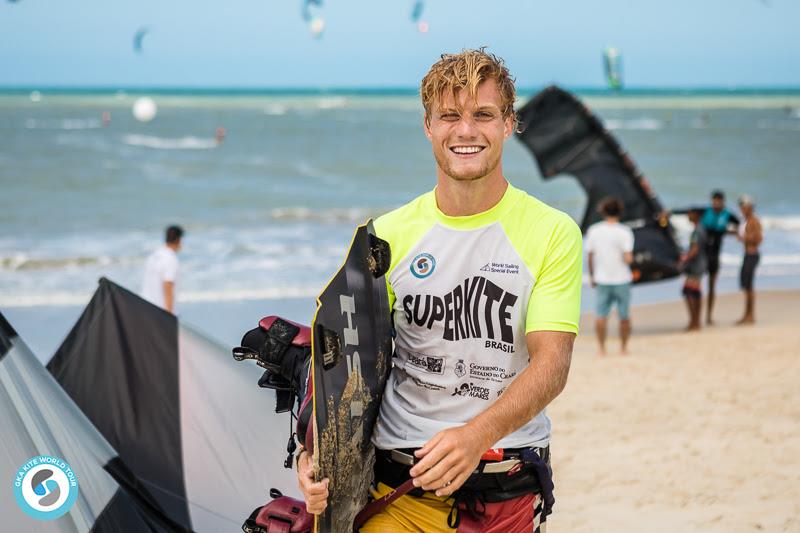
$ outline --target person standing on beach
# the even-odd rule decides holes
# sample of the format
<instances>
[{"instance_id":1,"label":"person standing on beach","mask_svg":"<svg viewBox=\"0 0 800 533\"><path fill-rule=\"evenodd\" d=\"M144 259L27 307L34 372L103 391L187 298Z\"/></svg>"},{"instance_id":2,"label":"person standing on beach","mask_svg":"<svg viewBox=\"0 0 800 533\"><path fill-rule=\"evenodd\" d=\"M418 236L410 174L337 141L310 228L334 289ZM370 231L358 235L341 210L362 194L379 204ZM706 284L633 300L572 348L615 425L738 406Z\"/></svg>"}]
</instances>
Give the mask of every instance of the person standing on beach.
<instances>
[{"instance_id":1,"label":"person standing on beach","mask_svg":"<svg viewBox=\"0 0 800 533\"><path fill-rule=\"evenodd\" d=\"M707 268L706 258L707 240L705 231L701 223L701 218L704 211L700 208L693 208L688 210L688 217L694 228L691 233L688 250L680 259L679 269L683 270L686 277L682 292L686 302L689 315L688 331L700 330L701 326L700 322L702 290L702 277Z\"/></svg>"},{"instance_id":2,"label":"person standing on beach","mask_svg":"<svg viewBox=\"0 0 800 533\"><path fill-rule=\"evenodd\" d=\"M600 348L600 355L606 355L605 345L607 328L607 319L612 307L616 305L619 321L619 330L622 355L627 354L627 345L631 330L631 323L629 310L632 278L630 266L633 261L634 234L630 228L620 223L623 209L622 201L614 197L607 197L600 202L598 209L604 220L593 225L587 230L585 245L591 285L595 289L596 301L596 314L595 329Z\"/></svg>"},{"instance_id":3,"label":"person standing on beach","mask_svg":"<svg viewBox=\"0 0 800 533\"><path fill-rule=\"evenodd\" d=\"M753 199L748 195L744 195L739 198L739 207L745 221L740 225L738 236L744 247L744 255L740 275L740 285L745 294L745 308L744 315L736 324L753 324L755 320L754 314L755 298L753 286L755 271L760 259L759 246L763 239L763 234L761 222L754 212L755 207Z\"/></svg>"},{"instance_id":4,"label":"person standing on beach","mask_svg":"<svg viewBox=\"0 0 800 533\"><path fill-rule=\"evenodd\" d=\"M181 248L181 242L184 231L180 226L174 225L167 228L165 234L165 244L153 252L147 259L145 265L141 296L156 305L171 313L175 314L175 288L179 266L179 260L177 254Z\"/></svg>"},{"instance_id":5,"label":"person standing on beach","mask_svg":"<svg viewBox=\"0 0 800 533\"><path fill-rule=\"evenodd\" d=\"M374 498L383 497L411 478L415 488L378 512L361 528L361 532L452 531L460 524L488 532L538 531L553 503L549 462L550 422L543 409L562 391L566 383L580 310L582 240L580 230L570 217L509 184L502 172L503 144L516 128L514 83L503 61L481 49L442 55L422 80L423 128L436 160L436 188L374 221L377 234L390 243L393 259L386 277L396 334L394 358L373 436L376 452ZM328 503L327 479L315 483L310 454L302 450L298 457L298 479L309 513L321 513Z\"/></svg>"},{"instance_id":6,"label":"person standing on beach","mask_svg":"<svg viewBox=\"0 0 800 533\"><path fill-rule=\"evenodd\" d=\"M711 205L703 211L701 221L707 238L705 248L706 261L708 270L708 294L706 314L706 324L713 325L713 312L715 301L715 289L719 270L722 241L726 234L735 234L740 220L726 208L724 191L714 190L711 196Z\"/></svg>"}]
</instances>

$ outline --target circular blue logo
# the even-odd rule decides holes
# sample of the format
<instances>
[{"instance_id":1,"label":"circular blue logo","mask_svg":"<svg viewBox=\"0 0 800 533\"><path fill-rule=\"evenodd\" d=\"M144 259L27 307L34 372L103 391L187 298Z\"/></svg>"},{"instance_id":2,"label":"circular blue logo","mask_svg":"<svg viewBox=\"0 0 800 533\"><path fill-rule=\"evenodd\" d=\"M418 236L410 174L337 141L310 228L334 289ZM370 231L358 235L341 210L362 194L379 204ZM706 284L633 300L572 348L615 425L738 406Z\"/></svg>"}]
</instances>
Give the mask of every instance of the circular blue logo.
<instances>
[{"instance_id":1,"label":"circular blue logo","mask_svg":"<svg viewBox=\"0 0 800 533\"><path fill-rule=\"evenodd\" d=\"M20 466L14 478L14 491L16 500L21 509L33 518L41 520L53 520L60 517L69 511L75 503L78 493L78 486L77 477L68 464L61 458L44 455L33 457Z\"/></svg>"},{"instance_id":2,"label":"circular blue logo","mask_svg":"<svg viewBox=\"0 0 800 533\"><path fill-rule=\"evenodd\" d=\"M411 263L410 268L411 271L414 276L421 279L430 276L434 271L436 264L434 257L428 253L421 253L415 257Z\"/></svg>"}]
</instances>

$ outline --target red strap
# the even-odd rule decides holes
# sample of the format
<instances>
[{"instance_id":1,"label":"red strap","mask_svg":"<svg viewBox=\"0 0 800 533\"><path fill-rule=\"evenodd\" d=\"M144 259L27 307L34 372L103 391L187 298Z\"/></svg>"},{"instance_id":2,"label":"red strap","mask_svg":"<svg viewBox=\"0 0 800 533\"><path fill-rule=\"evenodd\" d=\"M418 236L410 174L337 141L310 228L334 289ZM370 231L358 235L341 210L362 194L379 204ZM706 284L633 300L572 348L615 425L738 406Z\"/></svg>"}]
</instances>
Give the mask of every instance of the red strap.
<instances>
[{"instance_id":1,"label":"red strap","mask_svg":"<svg viewBox=\"0 0 800 533\"><path fill-rule=\"evenodd\" d=\"M353 523L353 531L357 532L371 517L380 512L396 500L414 488L413 479L409 479L392 491L382 497L367 504L356 516Z\"/></svg>"}]
</instances>

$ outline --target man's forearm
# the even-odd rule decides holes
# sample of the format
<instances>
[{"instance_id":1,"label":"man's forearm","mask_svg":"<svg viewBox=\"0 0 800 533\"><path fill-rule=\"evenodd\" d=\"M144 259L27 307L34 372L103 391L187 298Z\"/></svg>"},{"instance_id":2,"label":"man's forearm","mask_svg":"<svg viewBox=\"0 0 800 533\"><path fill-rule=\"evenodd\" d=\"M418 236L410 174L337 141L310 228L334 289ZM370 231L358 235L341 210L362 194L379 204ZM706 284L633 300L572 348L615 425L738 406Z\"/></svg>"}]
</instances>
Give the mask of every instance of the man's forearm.
<instances>
[{"instance_id":1,"label":"man's forearm","mask_svg":"<svg viewBox=\"0 0 800 533\"><path fill-rule=\"evenodd\" d=\"M571 334L561 334L547 340L539 346L530 351L531 361L524 371L512 382L495 403L473 419L469 424L487 448L522 426L545 408L563 389L566 383L570 365L573 345L575 336Z\"/></svg>"},{"instance_id":2,"label":"man's forearm","mask_svg":"<svg viewBox=\"0 0 800 533\"><path fill-rule=\"evenodd\" d=\"M163 285L164 297L165 309L171 313L174 313L174 282L164 282Z\"/></svg>"}]
</instances>

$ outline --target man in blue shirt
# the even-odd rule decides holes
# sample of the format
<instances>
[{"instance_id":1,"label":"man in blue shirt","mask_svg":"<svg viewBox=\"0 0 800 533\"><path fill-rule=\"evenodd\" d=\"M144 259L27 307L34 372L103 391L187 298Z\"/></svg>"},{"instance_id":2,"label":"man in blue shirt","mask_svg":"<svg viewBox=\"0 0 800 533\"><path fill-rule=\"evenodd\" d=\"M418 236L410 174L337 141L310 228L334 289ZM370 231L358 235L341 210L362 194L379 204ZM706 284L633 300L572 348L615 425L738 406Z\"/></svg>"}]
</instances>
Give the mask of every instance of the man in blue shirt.
<instances>
[{"instance_id":1,"label":"man in blue shirt","mask_svg":"<svg viewBox=\"0 0 800 533\"><path fill-rule=\"evenodd\" d=\"M714 190L711 196L711 206L704 210L700 222L706 233L706 242L705 246L708 276L708 301L706 317L706 323L709 325L713 324L712 316L715 298L715 289L719 268L719 261L723 237L727 234L736 234L739 223L739 218L725 208L725 194L720 190Z\"/></svg>"}]
</instances>

